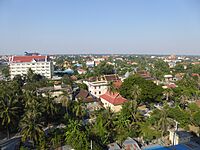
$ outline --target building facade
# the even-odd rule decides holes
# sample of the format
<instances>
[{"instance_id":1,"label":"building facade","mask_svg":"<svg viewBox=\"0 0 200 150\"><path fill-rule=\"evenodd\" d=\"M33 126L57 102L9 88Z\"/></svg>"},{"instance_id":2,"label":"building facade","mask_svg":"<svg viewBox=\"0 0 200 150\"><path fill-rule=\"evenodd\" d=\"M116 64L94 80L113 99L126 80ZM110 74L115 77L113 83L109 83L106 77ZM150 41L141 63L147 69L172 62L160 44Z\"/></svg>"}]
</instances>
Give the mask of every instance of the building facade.
<instances>
[{"instance_id":1,"label":"building facade","mask_svg":"<svg viewBox=\"0 0 200 150\"><path fill-rule=\"evenodd\" d=\"M128 101L128 100L124 98L118 93L106 92L106 93L100 96L100 99L103 104L103 105L107 110L107 108L112 110L114 112L119 112L122 108L122 104Z\"/></svg>"},{"instance_id":2,"label":"building facade","mask_svg":"<svg viewBox=\"0 0 200 150\"><path fill-rule=\"evenodd\" d=\"M33 56L13 56L9 58L9 64L11 79L12 79L17 75L25 75L29 69L33 70L34 73L39 74L46 77L47 78L52 78L53 74L53 63L49 60L48 56L40 56L37 55Z\"/></svg>"},{"instance_id":3,"label":"building facade","mask_svg":"<svg viewBox=\"0 0 200 150\"><path fill-rule=\"evenodd\" d=\"M118 76L119 75L114 74L112 75L104 75L100 77L95 77L91 79L90 79L87 81L83 81L83 83L85 83L88 87L88 91L93 95L98 98L101 96L99 95L105 94L108 90L108 84L111 82L119 81L120 80Z\"/></svg>"}]
</instances>

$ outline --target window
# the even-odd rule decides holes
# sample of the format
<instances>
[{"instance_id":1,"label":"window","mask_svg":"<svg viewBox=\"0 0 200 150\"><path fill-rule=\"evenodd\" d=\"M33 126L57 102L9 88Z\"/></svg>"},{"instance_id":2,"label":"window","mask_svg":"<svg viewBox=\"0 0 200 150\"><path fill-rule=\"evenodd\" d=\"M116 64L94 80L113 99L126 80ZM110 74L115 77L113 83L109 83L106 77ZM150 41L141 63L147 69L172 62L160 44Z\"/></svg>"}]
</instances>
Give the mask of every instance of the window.
<instances>
[{"instance_id":1,"label":"window","mask_svg":"<svg viewBox=\"0 0 200 150\"><path fill-rule=\"evenodd\" d=\"M101 94L101 91L99 91L99 94Z\"/></svg>"},{"instance_id":2,"label":"window","mask_svg":"<svg viewBox=\"0 0 200 150\"><path fill-rule=\"evenodd\" d=\"M96 91L95 94L96 96Z\"/></svg>"}]
</instances>

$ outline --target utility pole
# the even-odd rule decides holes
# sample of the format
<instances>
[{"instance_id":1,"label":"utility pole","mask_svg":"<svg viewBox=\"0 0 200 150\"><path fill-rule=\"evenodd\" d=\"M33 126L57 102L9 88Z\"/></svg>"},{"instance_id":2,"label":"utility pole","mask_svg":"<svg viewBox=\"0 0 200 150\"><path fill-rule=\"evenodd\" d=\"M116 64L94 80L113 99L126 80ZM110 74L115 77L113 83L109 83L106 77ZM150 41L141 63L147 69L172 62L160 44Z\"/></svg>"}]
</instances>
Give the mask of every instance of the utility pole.
<instances>
[{"instance_id":1,"label":"utility pole","mask_svg":"<svg viewBox=\"0 0 200 150\"><path fill-rule=\"evenodd\" d=\"M91 150L92 150L92 141L91 139L90 144Z\"/></svg>"},{"instance_id":2,"label":"utility pole","mask_svg":"<svg viewBox=\"0 0 200 150\"><path fill-rule=\"evenodd\" d=\"M176 124L175 126L175 130L173 136L173 145L175 145L175 142L176 138L175 140L176 131L178 131L178 125L179 123L175 120L174 120Z\"/></svg>"}]
</instances>

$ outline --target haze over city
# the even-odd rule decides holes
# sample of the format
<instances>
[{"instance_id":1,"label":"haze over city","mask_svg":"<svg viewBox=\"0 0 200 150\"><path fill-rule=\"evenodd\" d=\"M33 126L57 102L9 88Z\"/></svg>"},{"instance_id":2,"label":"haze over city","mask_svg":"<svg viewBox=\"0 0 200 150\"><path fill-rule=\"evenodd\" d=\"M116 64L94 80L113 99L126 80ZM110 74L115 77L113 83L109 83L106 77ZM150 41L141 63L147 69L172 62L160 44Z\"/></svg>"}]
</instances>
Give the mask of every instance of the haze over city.
<instances>
[{"instance_id":1,"label":"haze over city","mask_svg":"<svg viewBox=\"0 0 200 150\"><path fill-rule=\"evenodd\" d=\"M24 51L36 51L45 54L70 54L89 53L100 54L104 53L155 54L181 54L198 55L200 51L199 38L200 40L200 10L199 12L200 2L197 0L169 0L165 1L155 0L151 1L143 0L125 0L127 1L106 0L96 1L98 0L77 1L29 0L30 1L22 0L0 0L0 54L23 54Z\"/></svg>"}]
</instances>

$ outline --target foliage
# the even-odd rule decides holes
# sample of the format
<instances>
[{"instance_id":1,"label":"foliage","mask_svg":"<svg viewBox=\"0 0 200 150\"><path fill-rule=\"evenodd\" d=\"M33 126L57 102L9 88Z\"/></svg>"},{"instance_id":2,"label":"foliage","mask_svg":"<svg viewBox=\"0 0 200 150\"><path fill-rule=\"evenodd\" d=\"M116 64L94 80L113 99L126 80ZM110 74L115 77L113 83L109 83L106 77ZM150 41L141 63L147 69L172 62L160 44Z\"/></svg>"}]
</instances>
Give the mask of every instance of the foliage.
<instances>
[{"instance_id":1,"label":"foliage","mask_svg":"<svg viewBox=\"0 0 200 150\"><path fill-rule=\"evenodd\" d=\"M133 89L136 84L141 90L141 93L139 97L138 95L138 103L153 102L161 100L162 94L163 89L159 86L158 86L151 81L143 79L142 77L135 75L132 76L128 77L123 83L120 89L120 94L124 97L128 99L132 99L133 97Z\"/></svg>"},{"instance_id":2,"label":"foliage","mask_svg":"<svg viewBox=\"0 0 200 150\"><path fill-rule=\"evenodd\" d=\"M102 62L96 67L95 67L94 71L96 75L101 75L114 74L114 66L106 63L107 62Z\"/></svg>"},{"instance_id":3,"label":"foliage","mask_svg":"<svg viewBox=\"0 0 200 150\"><path fill-rule=\"evenodd\" d=\"M6 78L8 78L10 76L9 67L10 66L4 66L1 71L2 71L3 76Z\"/></svg>"}]
</instances>

